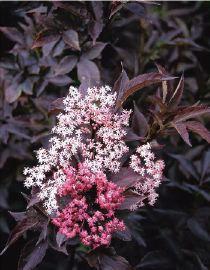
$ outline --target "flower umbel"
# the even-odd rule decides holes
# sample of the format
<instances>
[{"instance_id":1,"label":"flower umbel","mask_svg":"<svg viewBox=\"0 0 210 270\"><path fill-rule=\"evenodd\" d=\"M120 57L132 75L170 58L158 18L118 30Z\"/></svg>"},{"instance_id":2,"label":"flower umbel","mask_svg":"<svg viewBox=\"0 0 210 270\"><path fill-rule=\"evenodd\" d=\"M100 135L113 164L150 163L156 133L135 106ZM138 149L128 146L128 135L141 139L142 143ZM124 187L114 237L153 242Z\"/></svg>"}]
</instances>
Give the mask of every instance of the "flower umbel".
<instances>
[{"instance_id":1,"label":"flower umbel","mask_svg":"<svg viewBox=\"0 0 210 270\"><path fill-rule=\"evenodd\" d=\"M88 88L84 98L77 88L70 87L69 94L63 101L64 111L57 116L58 122L52 130L49 149L41 149L37 151L38 165L31 168L26 168L24 172L26 176L25 187L36 187L37 194L51 218L54 225L58 227L59 232L70 238L79 237L82 243L92 248L96 248L102 245L109 246L113 233L125 230L125 224L118 216L118 211L126 205L127 209L134 210L144 205L146 200L153 206L157 196L156 189L160 183L165 162L156 159L149 143L139 146L133 154L129 155L130 150L124 139L132 111L122 110L117 113L115 108L116 98L116 93L112 93L110 87ZM112 176L131 167L128 171L135 175L136 179L131 186L120 187L112 181ZM129 206L125 199L128 193L138 199L135 204ZM125 153L130 160L130 164L126 165L124 161ZM126 183L127 179L121 179Z\"/></svg>"}]
</instances>

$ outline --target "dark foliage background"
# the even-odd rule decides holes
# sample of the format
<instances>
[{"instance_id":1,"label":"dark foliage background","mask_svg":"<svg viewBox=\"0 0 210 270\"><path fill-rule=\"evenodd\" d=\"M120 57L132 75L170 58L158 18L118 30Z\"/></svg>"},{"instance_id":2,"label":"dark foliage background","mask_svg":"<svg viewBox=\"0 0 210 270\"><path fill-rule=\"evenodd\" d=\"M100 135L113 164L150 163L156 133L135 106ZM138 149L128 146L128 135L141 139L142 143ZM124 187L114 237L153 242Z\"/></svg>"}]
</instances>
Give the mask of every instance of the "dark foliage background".
<instances>
[{"instance_id":1,"label":"dark foliage background","mask_svg":"<svg viewBox=\"0 0 210 270\"><path fill-rule=\"evenodd\" d=\"M184 71L185 79L185 89L181 105L193 104L199 101L205 104L210 104L210 50L210 4L206 2L170 2L160 2L160 5L150 4L143 5L132 1L124 5L117 2L43 2L0 2L0 9L0 209L0 229L1 239L0 248L3 249L10 231L15 223L8 211L23 211L26 204L20 193L25 191L22 182L23 178L22 171L25 165L34 164L34 150L46 142L46 137L55 120L55 116L48 113L51 101L66 94L69 84L80 85L84 87L86 83L93 84L100 79L111 86L121 71L121 63L131 78L139 74L154 70L154 62L161 64L173 75L180 76ZM165 175L167 179L161 186L159 199L154 208L143 208L136 214L129 216L134 236L132 242L118 242L114 243L119 255L125 256L136 269L201 270L210 269L210 148L206 142L195 135L190 136L193 147L191 149L178 135L163 138L162 142L165 146L163 156L167 163ZM86 263L76 257L73 267L72 257L53 251L47 251L47 255L37 269L89 269ZM12 246L1 258L2 269L16 269L21 248L32 235L28 233L24 237ZM139 108L144 108L144 101L148 90L143 90L132 96ZM202 120L208 125L210 116L206 115ZM129 99L126 106L132 106L132 99ZM7 26L14 27L9 32Z\"/></svg>"}]
</instances>

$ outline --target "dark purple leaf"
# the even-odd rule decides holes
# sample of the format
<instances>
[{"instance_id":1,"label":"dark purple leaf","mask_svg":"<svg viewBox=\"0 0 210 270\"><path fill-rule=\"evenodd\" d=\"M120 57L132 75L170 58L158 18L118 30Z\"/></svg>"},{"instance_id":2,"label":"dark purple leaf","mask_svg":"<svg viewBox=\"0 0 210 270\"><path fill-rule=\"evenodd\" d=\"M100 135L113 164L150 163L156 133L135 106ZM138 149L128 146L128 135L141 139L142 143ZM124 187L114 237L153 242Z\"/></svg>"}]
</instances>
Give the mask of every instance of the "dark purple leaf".
<instances>
[{"instance_id":1,"label":"dark purple leaf","mask_svg":"<svg viewBox=\"0 0 210 270\"><path fill-rule=\"evenodd\" d=\"M57 40L55 40L51 42L46 44L42 47L43 54L44 56L48 56L52 51L55 46L55 45L57 42Z\"/></svg>"},{"instance_id":2,"label":"dark purple leaf","mask_svg":"<svg viewBox=\"0 0 210 270\"><path fill-rule=\"evenodd\" d=\"M78 64L77 67L78 77L80 81L81 82L85 82L87 85L92 86L96 85L99 83L100 79L100 75L99 70L95 63L89 60L85 59L81 59Z\"/></svg>"},{"instance_id":3,"label":"dark purple leaf","mask_svg":"<svg viewBox=\"0 0 210 270\"><path fill-rule=\"evenodd\" d=\"M174 113L177 115L174 118L173 122L181 122L185 120L199 116L203 114L208 113L210 112L210 107L209 107L206 105L196 105L198 106L185 107L177 109Z\"/></svg>"},{"instance_id":4,"label":"dark purple leaf","mask_svg":"<svg viewBox=\"0 0 210 270\"><path fill-rule=\"evenodd\" d=\"M105 255L100 257L100 266L96 269L105 270L114 270L118 269L123 270L132 270L133 268L131 267L126 259L120 256L113 256Z\"/></svg>"},{"instance_id":5,"label":"dark purple leaf","mask_svg":"<svg viewBox=\"0 0 210 270\"><path fill-rule=\"evenodd\" d=\"M163 92L162 97L163 103L167 102L167 104L169 100L172 95L173 91L172 84L171 86L171 81L162 81L162 90ZM165 68L160 65L156 63L156 65L158 69L159 73L161 73L161 74L166 76L170 76L170 75L165 69Z\"/></svg>"},{"instance_id":6,"label":"dark purple leaf","mask_svg":"<svg viewBox=\"0 0 210 270\"><path fill-rule=\"evenodd\" d=\"M94 250L87 254L86 258L88 262L91 267L95 267L98 270L118 270L116 269L125 270L132 270L133 268L131 267L126 259L120 256L119 256L114 252L110 249L106 250Z\"/></svg>"},{"instance_id":7,"label":"dark purple leaf","mask_svg":"<svg viewBox=\"0 0 210 270\"><path fill-rule=\"evenodd\" d=\"M32 48L33 49L38 48L36 47L41 47L49 43L54 42L56 43L59 40L60 36L59 34L49 34L51 35L42 36L38 36L33 43Z\"/></svg>"},{"instance_id":8,"label":"dark purple leaf","mask_svg":"<svg viewBox=\"0 0 210 270\"><path fill-rule=\"evenodd\" d=\"M35 89L36 89L36 93L37 97L41 95L47 86L49 82L48 81L46 78L45 80L41 81L39 81Z\"/></svg>"},{"instance_id":9,"label":"dark purple leaf","mask_svg":"<svg viewBox=\"0 0 210 270\"><path fill-rule=\"evenodd\" d=\"M60 62L59 64L55 66L55 76L60 75L64 75L70 72L76 65L77 61L77 57L75 56L65 56Z\"/></svg>"},{"instance_id":10,"label":"dark purple leaf","mask_svg":"<svg viewBox=\"0 0 210 270\"><path fill-rule=\"evenodd\" d=\"M30 270L34 269L37 265L41 263L46 253L48 247L48 243L46 241L38 244L32 249L32 245L31 240L30 242L26 244L21 253L18 265L18 270Z\"/></svg>"},{"instance_id":11,"label":"dark purple leaf","mask_svg":"<svg viewBox=\"0 0 210 270\"><path fill-rule=\"evenodd\" d=\"M21 221L26 218L26 212L15 212L9 211L9 213L15 220L16 221L18 222Z\"/></svg>"},{"instance_id":12,"label":"dark purple leaf","mask_svg":"<svg viewBox=\"0 0 210 270\"><path fill-rule=\"evenodd\" d=\"M41 227L41 232L39 236L39 238L36 244L36 245L42 242L43 241L45 241L47 237L48 232L48 228L50 220L48 219L46 219L42 222Z\"/></svg>"},{"instance_id":13,"label":"dark purple leaf","mask_svg":"<svg viewBox=\"0 0 210 270\"><path fill-rule=\"evenodd\" d=\"M207 150L203 156L202 162L201 175L202 179L203 179L207 172L209 167L210 167L210 149L208 152Z\"/></svg>"},{"instance_id":14,"label":"dark purple leaf","mask_svg":"<svg viewBox=\"0 0 210 270\"><path fill-rule=\"evenodd\" d=\"M63 234L59 232L57 232L56 237L56 241L59 248L60 248L67 239L67 237Z\"/></svg>"},{"instance_id":15,"label":"dark purple leaf","mask_svg":"<svg viewBox=\"0 0 210 270\"><path fill-rule=\"evenodd\" d=\"M54 113L62 111L64 109L64 105L63 102L64 98L59 98L57 99L51 103L50 104L48 111L51 113Z\"/></svg>"},{"instance_id":16,"label":"dark purple leaf","mask_svg":"<svg viewBox=\"0 0 210 270\"><path fill-rule=\"evenodd\" d=\"M102 19L103 15L103 2L99 1L91 1L91 5L93 10L95 19L98 20Z\"/></svg>"},{"instance_id":17,"label":"dark purple leaf","mask_svg":"<svg viewBox=\"0 0 210 270\"><path fill-rule=\"evenodd\" d=\"M163 81L167 80L171 80L175 78L176 77L168 77L159 73L155 72L153 72L151 73L143 74L136 77L129 81L125 86L124 90L124 94L120 100L118 102L117 107L121 107L128 97L137 91L145 87L149 86L153 84L156 84Z\"/></svg>"},{"instance_id":18,"label":"dark purple leaf","mask_svg":"<svg viewBox=\"0 0 210 270\"><path fill-rule=\"evenodd\" d=\"M17 87L20 88L20 90L26 94L31 95L33 94L33 82L29 79L31 78L28 78Z\"/></svg>"},{"instance_id":19,"label":"dark purple leaf","mask_svg":"<svg viewBox=\"0 0 210 270\"><path fill-rule=\"evenodd\" d=\"M77 16L83 19L88 19L90 15L89 14L89 13L87 9L83 3L77 3L77 5L72 4L59 1L54 1L53 3L55 7L58 7L75 15L76 16Z\"/></svg>"},{"instance_id":20,"label":"dark purple leaf","mask_svg":"<svg viewBox=\"0 0 210 270\"><path fill-rule=\"evenodd\" d=\"M177 131L185 142L190 146L192 146L189 139L189 134L187 130L186 123L182 123L183 122L179 123L172 123L172 125Z\"/></svg>"},{"instance_id":21,"label":"dark purple leaf","mask_svg":"<svg viewBox=\"0 0 210 270\"><path fill-rule=\"evenodd\" d=\"M115 82L113 88L113 92L117 92L117 101L121 100L122 97L124 93L125 85L128 83L129 79L125 70L122 67L122 71L121 73Z\"/></svg>"},{"instance_id":22,"label":"dark purple leaf","mask_svg":"<svg viewBox=\"0 0 210 270\"><path fill-rule=\"evenodd\" d=\"M189 219L187 223L188 227L190 230L197 238L206 242L210 242L210 236L209 234L205 229L195 218L190 218L192 219Z\"/></svg>"},{"instance_id":23,"label":"dark purple leaf","mask_svg":"<svg viewBox=\"0 0 210 270\"><path fill-rule=\"evenodd\" d=\"M53 49L53 54L52 52L53 56L54 57L61 55L64 50L65 46L66 46L63 40L61 39L55 46Z\"/></svg>"},{"instance_id":24,"label":"dark purple leaf","mask_svg":"<svg viewBox=\"0 0 210 270\"><path fill-rule=\"evenodd\" d=\"M121 168L119 172L115 174L111 175L110 180L119 186L123 187L128 188L134 185L135 183L141 179L141 177L138 173L134 172L131 168L123 168L125 167Z\"/></svg>"},{"instance_id":25,"label":"dark purple leaf","mask_svg":"<svg viewBox=\"0 0 210 270\"><path fill-rule=\"evenodd\" d=\"M49 79L49 82L57 86L64 86L69 85L72 81L70 77L66 75L58 75Z\"/></svg>"},{"instance_id":26,"label":"dark purple leaf","mask_svg":"<svg viewBox=\"0 0 210 270\"><path fill-rule=\"evenodd\" d=\"M7 102L12 103L16 101L20 96L22 91L21 92L21 88L18 87L18 84L13 82L12 84L6 87L5 92L5 97Z\"/></svg>"},{"instance_id":27,"label":"dark purple leaf","mask_svg":"<svg viewBox=\"0 0 210 270\"><path fill-rule=\"evenodd\" d=\"M63 33L63 39L66 44L72 49L76 50L80 50L79 39L78 34L75 30L69 29L71 30L68 30L64 32Z\"/></svg>"},{"instance_id":28,"label":"dark purple leaf","mask_svg":"<svg viewBox=\"0 0 210 270\"><path fill-rule=\"evenodd\" d=\"M32 198L31 196L29 203L28 201L27 209L28 209L39 202L40 202L40 198L36 195L38 194L34 194L33 196L32 194Z\"/></svg>"},{"instance_id":29,"label":"dark purple leaf","mask_svg":"<svg viewBox=\"0 0 210 270\"><path fill-rule=\"evenodd\" d=\"M39 222L37 218L26 218L22 220L21 220L15 227L10 234L10 235L7 242L5 247L1 253L0 254L3 254L8 248L10 246L18 240L23 234L23 233L32 228L36 226L38 223Z\"/></svg>"},{"instance_id":30,"label":"dark purple leaf","mask_svg":"<svg viewBox=\"0 0 210 270\"><path fill-rule=\"evenodd\" d=\"M173 94L171 98L170 99L169 103L172 107L173 108L177 107L177 106L180 102L183 94L184 86L184 75L182 75L176 89Z\"/></svg>"},{"instance_id":31,"label":"dark purple leaf","mask_svg":"<svg viewBox=\"0 0 210 270\"><path fill-rule=\"evenodd\" d=\"M140 137L144 137L147 133L149 129L149 126L146 119L142 113L140 111L138 107L134 103L134 111L132 119L132 125L131 125L135 133L139 135Z\"/></svg>"},{"instance_id":32,"label":"dark purple leaf","mask_svg":"<svg viewBox=\"0 0 210 270\"><path fill-rule=\"evenodd\" d=\"M137 2L133 2L135 3L128 3L123 7L125 8L132 12L134 14L141 18L141 17L145 16L145 7L144 9L143 5L142 5Z\"/></svg>"},{"instance_id":33,"label":"dark purple leaf","mask_svg":"<svg viewBox=\"0 0 210 270\"><path fill-rule=\"evenodd\" d=\"M174 154L170 154L170 156L177 160L179 163L183 171L187 172L188 174L192 176L196 179L199 180L200 177L199 176L195 167L193 163L184 157L185 156Z\"/></svg>"},{"instance_id":34,"label":"dark purple leaf","mask_svg":"<svg viewBox=\"0 0 210 270\"><path fill-rule=\"evenodd\" d=\"M2 124L0 127L0 141L1 141L5 144L7 144L7 142L9 138L8 124ZM2 152L2 156L3 158L3 154Z\"/></svg>"},{"instance_id":35,"label":"dark purple leaf","mask_svg":"<svg viewBox=\"0 0 210 270\"><path fill-rule=\"evenodd\" d=\"M139 141L143 139L144 138L140 136L134 133L134 132L131 128L127 128L126 132L127 131L125 138L124 136L124 140L127 142L132 141Z\"/></svg>"},{"instance_id":36,"label":"dark purple leaf","mask_svg":"<svg viewBox=\"0 0 210 270\"><path fill-rule=\"evenodd\" d=\"M88 27L89 33L92 39L94 44L95 44L96 41L101 33L103 29L103 25L104 26L102 21L100 20L92 20L89 25L89 29Z\"/></svg>"},{"instance_id":37,"label":"dark purple leaf","mask_svg":"<svg viewBox=\"0 0 210 270\"><path fill-rule=\"evenodd\" d=\"M143 198L139 195L130 191L131 192L126 192L125 194L125 198L124 202L120 205L119 210L131 209L132 207L133 206L143 200Z\"/></svg>"},{"instance_id":38,"label":"dark purple leaf","mask_svg":"<svg viewBox=\"0 0 210 270\"><path fill-rule=\"evenodd\" d=\"M51 241L49 243L52 248L57 251L66 254L64 255L69 255L67 249L66 250L67 241L61 242L63 241L61 240L63 239L59 239L59 240L57 238L57 237L56 235L56 239L49 240ZM61 244L61 245L58 245L58 243ZM58 240L59 241L57 242L57 241ZM62 244L60 243L62 242Z\"/></svg>"},{"instance_id":39,"label":"dark purple leaf","mask_svg":"<svg viewBox=\"0 0 210 270\"><path fill-rule=\"evenodd\" d=\"M162 267L161 270L164 266L166 267L170 265L170 260L166 257L162 251L156 250L154 251L148 252L141 260L140 264L137 265L137 269L145 269L143 268L152 269L156 269L160 267Z\"/></svg>"},{"instance_id":40,"label":"dark purple leaf","mask_svg":"<svg viewBox=\"0 0 210 270\"><path fill-rule=\"evenodd\" d=\"M13 27L0 27L0 31L6 35L8 39L9 38L11 40L20 44L23 44L24 38L22 34L20 34L22 33L18 31L17 28Z\"/></svg>"},{"instance_id":41,"label":"dark purple leaf","mask_svg":"<svg viewBox=\"0 0 210 270\"><path fill-rule=\"evenodd\" d=\"M209 143L210 143L210 133L208 129L201 123L197 121L188 121L184 124L186 124L187 128L188 129L196 133Z\"/></svg>"},{"instance_id":42,"label":"dark purple leaf","mask_svg":"<svg viewBox=\"0 0 210 270\"><path fill-rule=\"evenodd\" d=\"M111 19L115 13L116 13L123 7L123 3L119 1L111 1L110 6L110 12L109 19Z\"/></svg>"},{"instance_id":43,"label":"dark purple leaf","mask_svg":"<svg viewBox=\"0 0 210 270\"><path fill-rule=\"evenodd\" d=\"M100 42L96 42L98 43L94 43L96 44L92 46L94 47L92 47L85 52L83 53L82 58L85 58L91 60L97 58L99 56L100 56L101 53L106 45L106 43Z\"/></svg>"},{"instance_id":44,"label":"dark purple leaf","mask_svg":"<svg viewBox=\"0 0 210 270\"><path fill-rule=\"evenodd\" d=\"M127 227L124 231L118 231L113 234L113 238L114 237L118 238L124 241L131 241L132 239L131 233Z\"/></svg>"}]
</instances>

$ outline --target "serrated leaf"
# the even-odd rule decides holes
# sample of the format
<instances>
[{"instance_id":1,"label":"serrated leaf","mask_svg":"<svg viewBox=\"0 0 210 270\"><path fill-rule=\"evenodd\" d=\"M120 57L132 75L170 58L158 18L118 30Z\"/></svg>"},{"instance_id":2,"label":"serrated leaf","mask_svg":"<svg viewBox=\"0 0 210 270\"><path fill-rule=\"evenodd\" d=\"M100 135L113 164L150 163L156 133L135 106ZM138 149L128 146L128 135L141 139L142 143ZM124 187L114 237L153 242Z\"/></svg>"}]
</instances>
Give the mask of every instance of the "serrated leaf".
<instances>
[{"instance_id":1,"label":"serrated leaf","mask_svg":"<svg viewBox=\"0 0 210 270\"><path fill-rule=\"evenodd\" d=\"M181 122L179 123L172 123L174 122L171 123L172 125L177 131L185 142L190 146L192 146L189 139L189 134L187 130L186 124Z\"/></svg>"},{"instance_id":2,"label":"serrated leaf","mask_svg":"<svg viewBox=\"0 0 210 270\"><path fill-rule=\"evenodd\" d=\"M141 89L148 86L159 83L166 80L171 80L175 78L175 77L166 76L157 72L150 72L152 73L143 74L136 77L131 80L126 84L124 89L124 93L121 99L118 101L117 106L117 107L121 107L122 105L127 99L130 96Z\"/></svg>"},{"instance_id":3,"label":"serrated leaf","mask_svg":"<svg viewBox=\"0 0 210 270\"><path fill-rule=\"evenodd\" d=\"M198 105L196 106L195 106L179 108L174 112L175 116L173 120L173 122L182 122L188 119L193 118L194 118L203 114L208 113L210 112L210 107L209 107L206 105Z\"/></svg>"},{"instance_id":4,"label":"serrated leaf","mask_svg":"<svg viewBox=\"0 0 210 270\"><path fill-rule=\"evenodd\" d=\"M192 131L196 133L209 143L210 143L210 133L208 129L201 123L197 121L187 121L186 124L187 128Z\"/></svg>"}]
</instances>

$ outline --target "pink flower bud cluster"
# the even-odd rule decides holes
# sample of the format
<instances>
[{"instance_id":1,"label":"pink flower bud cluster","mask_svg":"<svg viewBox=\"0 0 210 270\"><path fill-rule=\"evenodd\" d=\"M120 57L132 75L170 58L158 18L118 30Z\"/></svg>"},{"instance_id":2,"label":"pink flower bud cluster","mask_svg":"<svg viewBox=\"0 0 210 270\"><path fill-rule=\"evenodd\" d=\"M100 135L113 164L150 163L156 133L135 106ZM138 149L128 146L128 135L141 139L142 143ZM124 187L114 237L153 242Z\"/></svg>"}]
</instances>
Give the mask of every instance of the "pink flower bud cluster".
<instances>
[{"instance_id":1,"label":"pink flower bud cluster","mask_svg":"<svg viewBox=\"0 0 210 270\"><path fill-rule=\"evenodd\" d=\"M123 192L124 190L113 183L108 181L105 174L101 173L92 173L85 164L79 163L77 170L70 166L65 172L67 178L65 183L58 189L58 196L61 197L69 196L69 203L62 208L62 210L58 211L56 218L53 219L53 223L58 227L60 232L68 238L72 238L78 235L82 243L88 246L95 248L102 245L109 245L110 243L112 234L117 231L121 231L125 229L124 222L115 217L115 211L124 200Z\"/></svg>"},{"instance_id":2,"label":"pink flower bud cluster","mask_svg":"<svg viewBox=\"0 0 210 270\"><path fill-rule=\"evenodd\" d=\"M151 146L148 142L147 144L141 146L137 148L136 153L137 154L132 155L130 165L133 170L138 173L142 176L141 180L135 183L134 190L137 193L141 196L141 200L136 204L132 206L132 210L134 210L144 205L145 198L146 199L147 199L150 205L154 205L155 202L158 195L156 192L156 190L160 184L163 177L163 172L165 165L164 161L162 160L155 160L155 156L153 152L152 154L151 147Z\"/></svg>"}]
</instances>

